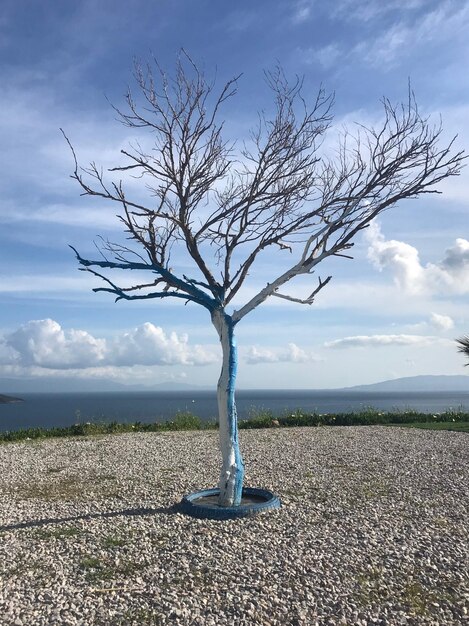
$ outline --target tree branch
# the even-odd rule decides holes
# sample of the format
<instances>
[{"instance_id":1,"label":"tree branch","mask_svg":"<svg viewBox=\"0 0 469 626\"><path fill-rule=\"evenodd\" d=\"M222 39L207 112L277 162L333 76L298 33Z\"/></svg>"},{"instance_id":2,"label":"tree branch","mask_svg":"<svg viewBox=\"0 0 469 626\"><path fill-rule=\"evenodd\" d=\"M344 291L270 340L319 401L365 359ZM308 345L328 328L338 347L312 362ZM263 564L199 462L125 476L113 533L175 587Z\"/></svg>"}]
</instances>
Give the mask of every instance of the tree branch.
<instances>
[{"instance_id":1,"label":"tree branch","mask_svg":"<svg viewBox=\"0 0 469 626\"><path fill-rule=\"evenodd\" d=\"M332 276L328 276L323 282L319 277L318 281L319 281L318 287L305 299L301 299L282 294L275 291L270 295L291 301L297 303L310 305L313 304L315 296L318 294L321 289L327 285L332 278Z\"/></svg>"},{"instance_id":2,"label":"tree branch","mask_svg":"<svg viewBox=\"0 0 469 626\"><path fill-rule=\"evenodd\" d=\"M126 244L104 241L102 261L88 261L75 254L84 268L149 270L157 275L157 280L122 290L97 272L120 297L153 297L140 292L162 286L155 297L185 297L210 309L226 307L236 297L262 253L273 246L290 253L291 266L232 315L236 322L271 295L308 305L331 278L319 282L318 288L305 300L282 294L278 289L297 276L310 273L321 262L331 256L351 258L346 252L353 246L353 238L381 213L403 200L439 191L436 186L446 178L458 175L467 156L454 148L454 139L441 147L442 128L421 116L410 87L406 103L395 105L383 98L384 121L376 128L358 125L354 135L347 130L340 136L337 151L328 157L319 152L332 121L333 95L327 95L321 86L310 105L305 102L300 77L289 83L280 67L266 74L266 80L276 104L272 118L262 113L247 142L235 152L235 145L224 138L223 122L218 121L223 104L236 94L238 77L229 80L216 92L214 82L209 82L184 50L171 79L155 61L157 71L135 64L135 76L141 97L138 101L128 89L125 112L113 106L124 126L150 131L154 145L146 150L138 143L121 151L121 160L105 174L94 162L87 169L79 168L76 152L62 129L74 162L73 179L79 183L83 195L103 198L119 204L126 235L139 252ZM145 179L149 200L132 197L123 181L106 178L117 174ZM185 270L177 273L170 266L171 252L176 249L181 257L175 258ZM195 278L187 278L187 265L197 268Z\"/></svg>"},{"instance_id":3,"label":"tree branch","mask_svg":"<svg viewBox=\"0 0 469 626\"><path fill-rule=\"evenodd\" d=\"M109 284L112 289L104 288L98 288L94 291L106 291L118 294L119 298L132 299L143 299L145 296L131 296L128 294L124 295L127 290L117 286L105 276L90 268L95 267L119 269L151 271L157 273L162 279L157 281L153 285L163 281L167 284L168 289L173 288L179 291L162 291L165 296L157 295L153 297L171 297L184 298L202 305L211 311L216 307L219 303L198 288L193 284L179 279L168 270L157 265L151 265L143 263L129 262L120 263L106 260L102 261L93 261L82 258L74 247L70 246L75 253L80 265L82 265L85 271L89 271ZM141 285L130 289L139 289L145 286ZM152 297L149 293L144 298ZM177 292L185 292L182 294Z\"/></svg>"}]
</instances>

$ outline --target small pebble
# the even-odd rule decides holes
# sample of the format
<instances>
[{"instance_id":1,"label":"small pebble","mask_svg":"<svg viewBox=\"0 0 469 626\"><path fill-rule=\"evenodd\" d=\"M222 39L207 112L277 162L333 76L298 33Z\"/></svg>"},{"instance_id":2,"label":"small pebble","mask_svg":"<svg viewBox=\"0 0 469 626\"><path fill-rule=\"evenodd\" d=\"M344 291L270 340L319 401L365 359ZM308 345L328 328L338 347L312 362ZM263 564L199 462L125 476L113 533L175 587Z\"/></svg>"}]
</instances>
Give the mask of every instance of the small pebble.
<instances>
[{"instance_id":1,"label":"small pebble","mask_svg":"<svg viewBox=\"0 0 469 626\"><path fill-rule=\"evenodd\" d=\"M227 521L197 520L174 511L173 507L185 494L216 485L221 461L216 432L135 433L78 439L54 439L0 445L0 619L2 626L81 626L210 625L323 626L327 624L445 626L468 623L469 599L468 549L469 523L469 436L463 433L372 426L366 427L277 428L239 433L246 468L246 485L271 489L281 498L284 507L254 517Z\"/></svg>"}]
</instances>

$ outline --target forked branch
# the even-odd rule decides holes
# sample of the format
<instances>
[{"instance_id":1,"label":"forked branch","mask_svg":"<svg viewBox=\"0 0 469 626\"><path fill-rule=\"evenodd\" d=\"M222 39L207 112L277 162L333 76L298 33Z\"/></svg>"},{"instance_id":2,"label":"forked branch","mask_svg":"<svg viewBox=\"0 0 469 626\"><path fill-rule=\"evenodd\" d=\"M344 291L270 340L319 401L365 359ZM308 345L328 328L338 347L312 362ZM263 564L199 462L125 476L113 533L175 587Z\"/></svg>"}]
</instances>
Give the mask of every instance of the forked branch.
<instances>
[{"instance_id":1,"label":"forked branch","mask_svg":"<svg viewBox=\"0 0 469 626\"><path fill-rule=\"evenodd\" d=\"M271 296L273 296L291 301L297 303L310 305L313 304L315 297L319 292L323 288L327 285L332 278L332 276L328 276L325 280L318 279L319 284L316 288L307 298L303 299L298 298L279 293L278 291L274 291Z\"/></svg>"}]
</instances>

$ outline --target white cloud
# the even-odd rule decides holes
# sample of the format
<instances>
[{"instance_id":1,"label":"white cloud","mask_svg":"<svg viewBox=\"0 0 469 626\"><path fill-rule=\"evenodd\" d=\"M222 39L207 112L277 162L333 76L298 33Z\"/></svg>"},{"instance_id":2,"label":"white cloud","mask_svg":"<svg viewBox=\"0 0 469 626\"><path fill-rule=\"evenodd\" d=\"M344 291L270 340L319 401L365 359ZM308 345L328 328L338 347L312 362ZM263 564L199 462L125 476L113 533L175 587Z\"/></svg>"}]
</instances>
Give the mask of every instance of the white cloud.
<instances>
[{"instance_id":1,"label":"white cloud","mask_svg":"<svg viewBox=\"0 0 469 626\"><path fill-rule=\"evenodd\" d=\"M402 289L412 294L433 293L446 293L463 294L469 292L469 241L462 238L457 239L452 247L446 250L444 258L440 262L422 265L416 248L404 242L395 240L386 240L382 233L378 224L374 221L364 235L369 244L368 257L379 270L386 268L390 269L394 276L395 283Z\"/></svg>"},{"instance_id":2,"label":"white cloud","mask_svg":"<svg viewBox=\"0 0 469 626\"><path fill-rule=\"evenodd\" d=\"M455 42L459 36L465 41L469 19L469 5L449 1L438 3L432 11L414 13L413 19L405 21L404 17L399 22L395 22L387 30L379 32L379 36L372 40L363 41L354 49L353 54L360 57L366 62L374 66L381 67L394 64L399 57L405 56L409 57L416 49L431 45L441 44L446 41ZM398 1L391 8L399 8L399 15L402 15L403 2ZM379 13L369 12L370 18Z\"/></svg>"},{"instance_id":3,"label":"white cloud","mask_svg":"<svg viewBox=\"0 0 469 626\"><path fill-rule=\"evenodd\" d=\"M39 293L41 297L45 294L57 293L63 296L64 291L69 298L69 292L75 292L90 291L93 287L98 286L97 279L94 279L91 274L84 272L79 273L76 271L74 276L65 276L46 274L14 275L0 277L0 293L22 293L30 298Z\"/></svg>"},{"instance_id":4,"label":"white cloud","mask_svg":"<svg viewBox=\"0 0 469 626\"><path fill-rule=\"evenodd\" d=\"M228 32L237 33L243 33L253 28L258 22L259 17L255 10L251 10L239 9L229 13L223 21L224 26Z\"/></svg>"},{"instance_id":5,"label":"white cloud","mask_svg":"<svg viewBox=\"0 0 469 626\"><path fill-rule=\"evenodd\" d=\"M332 42L324 47L308 49L303 55L304 62L318 61L327 69L331 68L338 59L347 59L355 64L359 62L382 69L394 66L405 57L409 58L414 53L423 51L428 55L430 48L443 45L447 42L454 46L459 40L464 49L467 38L466 34L469 23L469 5L451 0L435 3L433 7L425 4L425 0L388 0L384 2L380 0L341 0L336 2L329 15L334 19L348 22L373 23L372 35L363 37L359 43L347 46L340 42ZM306 3L298 4L293 21L300 22L309 19L311 12ZM389 13L395 13L395 19L386 19Z\"/></svg>"},{"instance_id":6,"label":"white cloud","mask_svg":"<svg viewBox=\"0 0 469 626\"><path fill-rule=\"evenodd\" d=\"M312 8L315 1L307 0L302 0L299 2L297 2L294 8L294 12L291 18L292 24L300 24L308 20L312 13Z\"/></svg>"},{"instance_id":7,"label":"white cloud","mask_svg":"<svg viewBox=\"0 0 469 626\"><path fill-rule=\"evenodd\" d=\"M265 348L260 348L253 345L249 350L245 358L246 362L251 364L266 363L271 363L279 361L278 355L273 351Z\"/></svg>"},{"instance_id":8,"label":"white cloud","mask_svg":"<svg viewBox=\"0 0 469 626\"><path fill-rule=\"evenodd\" d=\"M118 205L112 206L103 204L94 208L84 206L85 201L82 200L82 206L76 206L60 204L54 204L39 208L33 211L13 208L0 215L0 223L16 225L17 223L34 221L53 224L59 224L67 226L75 226L92 229L95 233L100 230L105 229L114 229L122 231L122 223L115 215L120 212Z\"/></svg>"},{"instance_id":9,"label":"white cloud","mask_svg":"<svg viewBox=\"0 0 469 626\"><path fill-rule=\"evenodd\" d=\"M418 250L412 246L403 242L392 240L385 240L383 235L377 222L373 222L365 233L365 237L369 244L368 253L369 260L380 270L390 266L394 273L395 282L402 288L406 290L420 292L422 287L424 270L420 263Z\"/></svg>"},{"instance_id":10,"label":"white cloud","mask_svg":"<svg viewBox=\"0 0 469 626\"><path fill-rule=\"evenodd\" d=\"M16 364L8 364L2 365L0 359L0 376L15 378L21 377L70 379L97 380L115 381L125 385L134 384L152 385L167 382L185 382L189 379L187 373L183 371L171 371L157 365L153 366L136 365L132 366L105 366L82 368L70 368L65 370L61 368L46 368L38 366L27 366ZM190 374L192 382L193 376L193 370Z\"/></svg>"},{"instance_id":11,"label":"white cloud","mask_svg":"<svg viewBox=\"0 0 469 626\"><path fill-rule=\"evenodd\" d=\"M444 331L450 330L454 328L454 323L453 319L449 316L436 313L432 312L430 318L430 322L436 329Z\"/></svg>"},{"instance_id":12,"label":"white cloud","mask_svg":"<svg viewBox=\"0 0 469 626\"><path fill-rule=\"evenodd\" d=\"M73 158L70 150L58 127L63 127L75 148L80 165L86 168L92 160L103 167L108 182L112 177L106 169L122 162L121 149L128 148L133 139L139 136L138 132L130 133L116 122L112 111L102 96L102 106L84 116L78 116L59 103L44 81L25 80L7 75L3 82L7 85L2 102L4 110L0 120L0 130L4 148L0 155L0 165L3 175L0 181L2 200L0 207L0 223L12 224L11 233L15 237L15 228L18 222L39 222L91 228L95 230L122 229L114 214L122 212L120 204L80 197L81 189L76 182L69 179L73 169ZM136 201L149 200L149 194L141 180L123 172L121 177L127 191L131 191ZM153 138L149 136L140 139L143 149L151 151ZM65 203L60 202L66 196Z\"/></svg>"},{"instance_id":13,"label":"white cloud","mask_svg":"<svg viewBox=\"0 0 469 626\"><path fill-rule=\"evenodd\" d=\"M445 142L457 134L457 144L458 148L464 147L469 145L469 105L465 103L456 102L448 103L444 106L440 105L439 110L431 113L433 119L437 119L440 114L443 121L444 133ZM469 195L469 172L467 166L459 176L444 179L438 186L445 200L450 200L460 205L460 209L466 214L467 210L467 202ZM445 75L448 82L454 81L454 76L457 75L458 69L454 67L450 67ZM444 89L447 90L447 86L443 85ZM452 208L454 211L454 204Z\"/></svg>"},{"instance_id":14,"label":"white cloud","mask_svg":"<svg viewBox=\"0 0 469 626\"><path fill-rule=\"evenodd\" d=\"M5 343L18 353L18 361L23 365L38 365L42 367L49 367L63 369L90 365L94 365L104 360L106 346L104 340L96 339L85 331L76 330L64 331L58 323L50 319L30 321L5 338Z\"/></svg>"},{"instance_id":15,"label":"white cloud","mask_svg":"<svg viewBox=\"0 0 469 626\"><path fill-rule=\"evenodd\" d=\"M254 346L249 349L245 358L245 361L250 364L287 362L296 363L305 363L319 360L317 356L312 353L301 348L294 343L289 343L287 349L270 349Z\"/></svg>"},{"instance_id":16,"label":"white cloud","mask_svg":"<svg viewBox=\"0 0 469 626\"><path fill-rule=\"evenodd\" d=\"M439 313L432 312L427 320L415 324L407 325L406 329L415 332L421 332L419 333L427 332L431 329L443 332L451 331L455 325L453 318L448 315L439 314Z\"/></svg>"},{"instance_id":17,"label":"white cloud","mask_svg":"<svg viewBox=\"0 0 469 626\"><path fill-rule=\"evenodd\" d=\"M381 0L335 0L334 3L327 7L328 15L332 18L347 21L351 21L368 22L380 18L384 15L393 11L398 13L409 12L419 8L426 0L386 0L386 3ZM302 23L310 19L314 14L313 9L315 4L315 0L299 0L294 6L294 11L291 19L294 24Z\"/></svg>"},{"instance_id":18,"label":"white cloud","mask_svg":"<svg viewBox=\"0 0 469 626\"><path fill-rule=\"evenodd\" d=\"M388 0L384 2L381 0L340 0L334 4L333 15L343 19L363 22L367 22L382 16L387 13L394 11L401 13L405 11L410 11L418 8L423 4L424 0Z\"/></svg>"},{"instance_id":19,"label":"white cloud","mask_svg":"<svg viewBox=\"0 0 469 626\"><path fill-rule=\"evenodd\" d=\"M9 345L7 345L2 337L0 337L0 364L13 365L16 359L16 351L12 349Z\"/></svg>"},{"instance_id":20,"label":"white cloud","mask_svg":"<svg viewBox=\"0 0 469 626\"><path fill-rule=\"evenodd\" d=\"M19 329L3 338L3 348L0 354L4 364L16 364L22 366L37 366L43 368L61 370L111 366L158 365L204 365L218 361L218 356L215 351L199 345L190 346L188 336L184 334L178 335L174 332L167 335L163 329L150 323L146 323L128 332L110 339L96 338L84 330L65 330L53 319L31 321L23 325Z\"/></svg>"},{"instance_id":21,"label":"white cloud","mask_svg":"<svg viewBox=\"0 0 469 626\"><path fill-rule=\"evenodd\" d=\"M392 335L359 335L346 337L328 342L323 345L328 348L370 347L397 346L427 346L441 340L437 337L416 335L396 334Z\"/></svg>"},{"instance_id":22,"label":"white cloud","mask_svg":"<svg viewBox=\"0 0 469 626\"><path fill-rule=\"evenodd\" d=\"M108 342L109 355L108 360L115 365L131 365L136 363L146 365L203 365L211 363L217 360L216 356L199 345L189 346L187 334L178 335L174 332L167 335L163 329L148 322Z\"/></svg>"},{"instance_id":23,"label":"white cloud","mask_svg":"<svg viewBox=\"0 0 469 626\"><path fill-rule=\"evenodd\" d=\"M340 47L337 43L332 43L328 45L317 49L309 48L306 50L299 53L303 56L304 62L311 64L318 63L326 70L331 69L336 63L343 53Z\"/></svg>"}]
</instances>

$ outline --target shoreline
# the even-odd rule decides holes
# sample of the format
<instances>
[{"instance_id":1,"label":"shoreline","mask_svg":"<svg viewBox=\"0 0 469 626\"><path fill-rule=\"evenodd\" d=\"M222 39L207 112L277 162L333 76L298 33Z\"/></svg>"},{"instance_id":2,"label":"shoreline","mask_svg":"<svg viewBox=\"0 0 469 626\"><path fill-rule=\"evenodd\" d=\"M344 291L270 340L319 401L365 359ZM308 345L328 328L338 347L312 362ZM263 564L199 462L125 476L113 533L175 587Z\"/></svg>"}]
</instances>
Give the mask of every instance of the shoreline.
<instances>
[{"instance_id":1,"label":"shoreline","mask_svg":"<svg viewBox=\"0 0 469 626\"><path fill-rule=\"evenodd\" d=\"M418 425L423 426L446 425L449 430L469 430L469 412L461 409L449 409L441 413L424 413L412 410L394 411L381 411L369 408L359 412L337 413L311 413L300 410L278 414L269 410L259 411L251 418L238 420L238 430L290 428L295 427L352 426L383 425L395 426L400 425ZM152 422L135 421L131 422L105 421L80 421L70 426L47 428L36 427L23 429L0 431L0 443L25 440L103 435L119 433L190 431L209 431L218 429L218 423L213 420L204 420L190 412L179 412L173 417L164 421Z\"/></svg>"}]
</instances>

